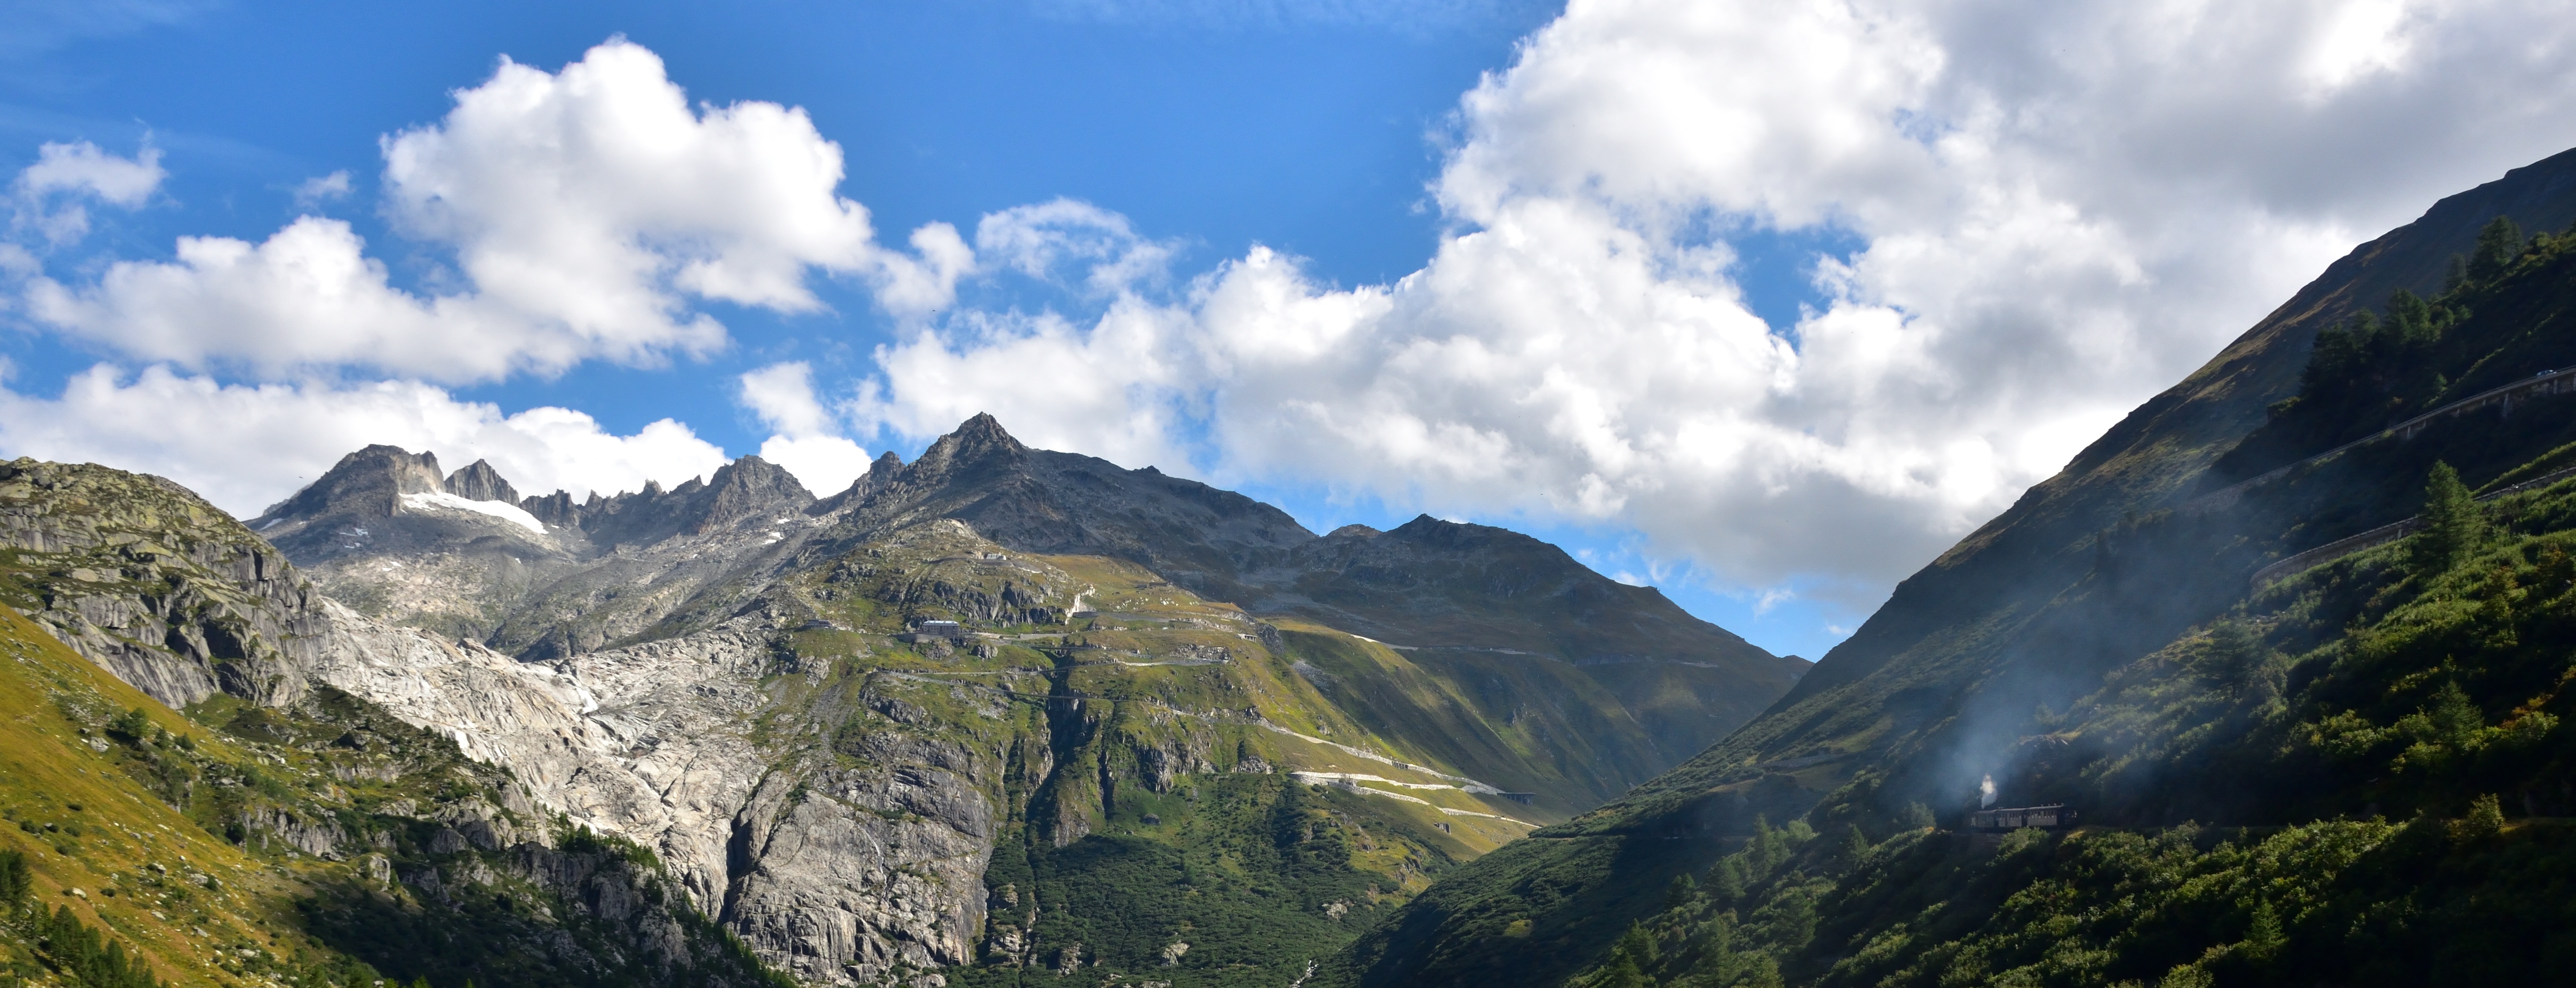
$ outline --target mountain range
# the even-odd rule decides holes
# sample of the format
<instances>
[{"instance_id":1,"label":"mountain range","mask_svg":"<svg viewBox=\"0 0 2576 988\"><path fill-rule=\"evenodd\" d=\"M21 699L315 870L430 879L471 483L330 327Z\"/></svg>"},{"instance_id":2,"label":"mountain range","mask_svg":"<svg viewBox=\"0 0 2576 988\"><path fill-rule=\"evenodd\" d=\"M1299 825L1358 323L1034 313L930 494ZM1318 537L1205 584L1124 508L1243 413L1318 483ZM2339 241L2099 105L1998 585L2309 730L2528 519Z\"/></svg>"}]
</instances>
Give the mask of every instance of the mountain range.
<instances>
[{"instance_id":1,"label":"mountain range","mask_svg":"<svg viewBox=\"0 0 2576 988\"><path fill-rule=\"evenodd\" d=\"M0 515L10 526L0 597L132 688L213 727L291 764L403 725L396 760L489 765L500 773L449 793L363 796L342 785L160 800L241 848L299 856L332 876L284 894L306 913L365 917L301 934L388 975L553 981L598 975L502 949L441 953L377 927L491 894L571 935L564 883L528 882L498 864L604 845L650 866L640 885L676 930L702 915L715 952L810 983L1007 980L1029 970L1155 971L1186 984L1288 980L1449 867L1620 793L1720 738L1791 687L1808 663L1773 655L1519 533L1422 517L1386 533L1353 526L1319 537L1273 507L1196 482L1024 446L979 415L908 463L888 455L849 489L820 500L777 466L746 456L701 481L610 496L522 495L486 462L444 473L431 455L370 446L245 525L167 481L98 467L19 462L0 468ZM366 837L408 814L467 836L405 843ZM1150 923L1124 902L1142 883L1180 892Z\"/></svg>"}]
</instances>

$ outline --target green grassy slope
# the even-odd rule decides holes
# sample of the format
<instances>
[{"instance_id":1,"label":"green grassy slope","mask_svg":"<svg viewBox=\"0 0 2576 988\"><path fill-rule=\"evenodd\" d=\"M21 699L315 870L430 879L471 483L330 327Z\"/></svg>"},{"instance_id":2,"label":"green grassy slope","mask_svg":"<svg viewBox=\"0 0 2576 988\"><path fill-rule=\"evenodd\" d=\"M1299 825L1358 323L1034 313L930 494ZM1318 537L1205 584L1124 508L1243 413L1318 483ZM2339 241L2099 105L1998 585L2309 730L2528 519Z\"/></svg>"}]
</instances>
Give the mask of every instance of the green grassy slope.
<instances>
[{"instance_id":1,"label":"green grassy slope","mask_svg":"<svg viewBox=\"0 0 2576 988\"><path fill-rule=\"evenodd\" d=\"M413 731L348 696L324 693L283 711L220 698L183 715L161 706L74 653L12 610L0 609L0 820L0 850L19 852L29 864L31 905L48 910L64 907L171 985L362 987L383 979L540 985L677 984L752 986L769 983L757 964L694 915L603 911L601 896L647 896L663 884L650 866L584 835L516 842L494 838L520 816L494 805L507 778L465 759L443 739ZM0 941L22 976L83 984L43 946L44 930L14 916L0 922ZM637 940L668 929L687 957L653 957ZM476 836L466 837L437 820L445 817Z\"/></svg>"},{"instance_id":2,"label":"green grassy slope","mask_svg":"<svg viewBox=\"0 0 2576 988\"><path fill-rule=\"evenodd\" d=\"M74 905L177 983L361 985L381 977L538 985L653 984L762 985L768 974L672 893L658 866L564 827L535 810L504 771L467 760L448 737L415 729L360 699L302 679L302 656L317 645L310 588L257 536L174 484L117 470L20 461L0 466L0 518L11 546L0 554L0 749L1 842L27 850L39 902ZM193 700L183 714L153 700L124 676ZM56 636L68 636L100 658L83 658Z\"/></svg>"},{"instance_id":3,"label":"green grassy slope","mask_svg":"<svg viewBox=\"0 0 2576 988\"><path fill-rule=\"evenodd\" d=\"M1289 614L1398 645L1410 662L1493 715L1537 714L1566 704L1565 718L1583 718L1581 772L1599 780L1590 803L1605 800L1677 763L1758 714L1809 669L1802 659L1772 655L1724 630L1695 619L1651 588L1625 586L1593 572L1555 546L1509 530L1419 517L1386 533L1351 525L1293 550L1294 567L1275 575L1271 595L1246 605L1258 614Z\"/></svg>"},{"instance_id":4,"label":"green grassy slope","mask_svg":"<svg viewBox=\"0 0 2576 988\"><path fill-rule=\"evenodd\" d=\"M986 922L975 963L938 972L950 985L1056 984L1057 971L1181 986L1274 985L1293 980L1449 869L1529 831L1507 816L1545 811L1459 789L1449 755L1353 713L1315 684L1333 680L1306 660L1364 653L1396 663L1395 652L1319 627L1274 628L1195 595L1124 559L1008 553L957 524L932 521L863 544L768 591L776 606L816 616L782 643L804 674L774 677L759 739L783 761L827 757L840 766L906 759L926 745L1000 756L987 796L1001 824L984 878ZM923 620L962 621L960 638L904 639ZM1299 772L1371 777L1335 786ZM1061 623L1078 598L1085 617Z\"/></svg>"},{"instance_id":5,"label":"green grassy slope","mask_svg":"<svg viewBox=\"0 0 2576 988\"><path fill-rule=\"evenodd\" d=\"M2438 296L2443 259L2472 248L2478 228L2501 211L2548 230L2576 215L2576 154L2563 155L2438 206L2423 220L2360 249L2191 378L2144 406L2056 477L1901 586L1886 607L1759 720L1621 800L1462 869L1356 943L1346 979L1367 984L1548 984L1598 960L1634 919L1661 911L1668 877L1705 871L1752 833L1754 820L1806 818L1828 834L1854 824L1881 838L1928 806L1953 819L1986 773L2007 783L2007 799L2038 799L2042 777L2023 770L2063 754L2033 711L2067 711L2131 663L2193 633L2244 600L2247 575L2268 561L2408 515L2434 458L2450 458L2476 487L2534 473L2576 434L2576 409L2561 399L2517 409L2510 424L2471 417L2442 425L2410 442L2373 445L2304 468L2219 512L2173 510L2262 466L2324 449L2330 429L2213 471L2213 464L2275 416L2267 407L2299 394L2311 336L2399 286ZM2508 368L2526 358L2556 367L2570 283L2568 241L2550 241L2436 301L2462 312L2418 359L2439 385L2373 411L2393 416L2541 368ZM1546 883L1569 908L1514 901L1532 883ZM2177 803L2156 812L2203 813Z\"/></svg>"},{"instance_id":6,"label":"green grassy slope","mask_svg":"<svg viewBox=\"0 0 2576 988\"><path fill-rule=\"evenodd\" d=\"M2036 722L2006 787L2033 800L2063 801L2108 824L2061 837L2027 829L1999 839L1913 829L1891 833L1858 826L1768 857L1749 848L1702 872L1575 985L1823 985L2082 984L2267 984L2289 979L2353 985L2485 984L2542 978L2576 960L2576 801L2565 781L2576 762L2576 690L2576 481L2467 509L2472 525L2449 545L2438 531L2336 561L2249 596L2222 618L2114 672L2102 690ZM2203 828L2194 819L2252 825Z\"/></svg>"}]
</instances>

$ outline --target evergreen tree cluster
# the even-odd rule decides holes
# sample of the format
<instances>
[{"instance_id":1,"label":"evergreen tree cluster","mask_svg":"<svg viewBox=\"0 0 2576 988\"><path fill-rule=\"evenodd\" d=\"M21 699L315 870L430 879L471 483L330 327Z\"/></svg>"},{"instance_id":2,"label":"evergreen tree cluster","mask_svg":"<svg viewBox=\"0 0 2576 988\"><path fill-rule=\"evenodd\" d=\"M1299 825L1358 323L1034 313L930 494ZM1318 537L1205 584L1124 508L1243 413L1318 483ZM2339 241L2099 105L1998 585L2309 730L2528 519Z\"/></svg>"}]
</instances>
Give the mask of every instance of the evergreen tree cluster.
<instances>
[{"instance_id":1,"label":"evergreen tree cluster","mask_svg":"<svg viewBox=\"0 0 2576 988\"><path fill-rule=\"evenodd\" d=\"M121 942L87 925L65 904L49 912L34 900L32 875L23 852L0 850L0 931L17 940L62 981L80 988L164 988L146 961L129 953Z\"/></svg>"},{"instance_id":2,"label":"evergreen tree cluster","mask_svg":"<svg viewBox=\"0 0 2576 988\"><path fill-rule=\"evenodd\" d=\"M2515 281L2547 280L2576 245L2576 230L2562 237L2544 233L2528 238L2510 218L2498 217L2481 230L2471 254L2453 257L2452 271L2440 293L2428 299L2404 288L2393 292L2378 312L2363 311L2317 333L2296 395L2270 406L2270 419L2219 461L2221 475L2244 478L2368 435L2499 382L2498 374L2526 372L2522 362L2548 361L2527 369L2540 369L2576 359L2576 351L2561 342L2528 339L2535 316L2544 323L2562 303ZM2518 296L2518 305L2497 306L2507 294Z\"/></svg>"}]
</instances>

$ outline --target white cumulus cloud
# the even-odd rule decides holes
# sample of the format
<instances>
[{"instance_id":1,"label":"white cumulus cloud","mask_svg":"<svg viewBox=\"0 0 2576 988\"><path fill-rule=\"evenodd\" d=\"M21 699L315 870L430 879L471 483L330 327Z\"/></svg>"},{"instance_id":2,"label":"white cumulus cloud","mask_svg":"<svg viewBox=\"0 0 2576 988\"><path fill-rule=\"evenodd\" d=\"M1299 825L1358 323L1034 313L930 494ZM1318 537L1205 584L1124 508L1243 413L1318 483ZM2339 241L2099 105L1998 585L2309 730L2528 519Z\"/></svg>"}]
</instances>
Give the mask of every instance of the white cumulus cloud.
<instances>
[{"instance_id":1,"label":"white cumulus cloud","mask_svg":"<svg viewBox=\"0 0 2576 988\"><path fill-rule=\"evenodd\" d=\"M2352 244L2411 218L2434 200L2576 142L2576 22L2551 3L2509 0L2064 5L2024 0L1579 0L1462 100L1457 143L1432 193L1452 230L1425 268L1388 286L1330 287L1263 249L1200 276L1174 297L1122 293L1097 321L966 311L883 348L852 409L862 427L921 437L983 409L1037 441L1134 462L1194 458L1221 479L1315 482L1433 508L1633 524L1656 556L1697 560L1740 588L1785 587L1861 606L2068 459L2128 409L2198 365ZM1743 298L1735 244L1750 233L1830 230L1859 244L1849 255L1809 258L1822 304L1790 326L1765 325ZM1033 232L1009 256L1046 257L1049 229L1007 219L996 226Z\"/></svg>"},{"instance_id":2,"label":"white cumulus cloud","mask_svg":"<svg viewBox=\"0 0 2576 988\"><path fill-rule=\"evenodd\" d=\"M800 483L821 497L847 489L869 467L870 459L864 448L841 434L836 417L813 392L810 365L803 362L781 362L743 374L738 380L740 401L775 432L763 443L758 455L794 474Z\"/></svg>"},{"instance_id":3,"label":"white cumulus cloud","mask_svg":"<svg viewBox=\"0 0 2576 988\"><path fill-rule=\"evenodd\" d=\"M89 216L82 200L91 199L129 209L143 207L168 175L160 163L163 152L146 144L131 158L112 154L87 141L41 144L37 161L23 169L11 184L14 195L13 227L32 228L57 245L79 239L89 231Z\"/></svg>"},{"instance_id":4,"label":"white cumulus cloud","mask_svg":"<svg viewBox=\"0 0 2576 988\"><path fill-rule=\"evenodd\" d=\"M545 406L507 415L491 404L459 401L441 389L419 383L229 385L155 366L133 375L104 364L72 377L59 397L47 398L0 389L0 447L13 455L68 462L92 462L170 477L239 517L250 518L318 477L347 453L376 442L435 453L447 470L486 458L524 494L569 489L576 497L641 488L648 479L669 487L710 474L725 462L723 452L674 420L656 421L629 435L612 434L584 412Z\"/></svg>"},{"instance_id":5,"label":"white cumulus cloud","mask_svg":"<svg viewBox=\"0 0 2576 988\"><path fill-rule=\"evenodd\" d=\"M258 245L229 238L184 238L172 261L118 261L93 284L31 283L31 310L41 321L142 358L194 367L244 366L272 376L327 366L353 366L444 381L490 381L521 370L552 374L589 358L648 365L671 354L705 354L726 343L726 330L692 303L711 299L788 312L820 307L806 280L815 271L862 280L890 312L914 317L949 305L956 279L973 268L973 251L951 226L932 223L913 232L908 252L876 243L866 208L834 191L844 175L842 148L821 137L804 111L761 101L693 109L656 54L615 39L554 74L506 60L486 83L456 93L456 105L441 121L385 137L383 190L399 230L453 252L453 291L395 286L347 225L306 216ZM93 150L43 174L46 182L90 181L102 196L136 187L131 175L106 168Z\"/></svg>"},{"instance_id":6,"label":"white cumulus cloud","mask_svg":"<svg viewBox=\"0 0 2576 988\"><path fill-rule=\"evenodd\" d=\"M167 175L159 163L163 153L147 145L131 158L114 155L87 141L68 143L47 143L40 146L39 160L22 171L17 180L21 189L31 193L82 192L114 204L130 208L143 205Z\"/></svg>"}]
</instances>

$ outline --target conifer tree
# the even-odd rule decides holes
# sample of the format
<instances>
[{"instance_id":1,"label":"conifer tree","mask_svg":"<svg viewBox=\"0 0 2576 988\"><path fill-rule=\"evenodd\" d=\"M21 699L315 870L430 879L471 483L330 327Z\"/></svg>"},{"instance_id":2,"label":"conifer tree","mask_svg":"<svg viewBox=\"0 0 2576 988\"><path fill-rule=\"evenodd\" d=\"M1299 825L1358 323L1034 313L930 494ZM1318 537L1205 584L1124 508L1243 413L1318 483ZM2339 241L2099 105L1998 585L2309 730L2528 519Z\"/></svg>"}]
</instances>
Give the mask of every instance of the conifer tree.
<instances>
[{"instance_id":1,"label":"conifer tree","mask_svg":"<svg viewBox=\"0 0 2576 988\"><path fill-rule=\"evenodd\" d=\"M23 851L0 851L0 910L13 912L32 890L31 873Z\"/></svg>"},{"instance_id":2,"label":"conifer tree","mask_svg":"<svg viewBox=\"0 0 2576 988\"><path fill-rule=\"evenodd\" d=\"M2467 275L2471 280L2481 282L2490 280L2503 272L2520 254L2524 245L2523 235L2518 225L2508 217L2498 216L2480 231L2467 267Z\"/></svg>"},{"instance_id":3,"label":"conifer tree","mask_svg":"<svg viewBox=\"0 0 2576 988\"><path fill-rule=\"evenodd\" d=\"M2460 480L2455 470L2444 462L2437 462L2429 473L2424 507L2421 513L2422 525L2414 541L2414 567L2419 574L2429 576L2450 571L2475 551L2485 534L2485 519L2472 494Z\"/></svg>"},{"instance_id":4,"label":"conifer tree","mask_svg":"<svg viewBox=\"0 0 2576 988\"><path fill-rule=\"evenodd\" d=\"M1872 845L1857 824L1847 826L1837 855L1845 866L1857 865L1868 853Z\"/></svg>"}]
</instances>

